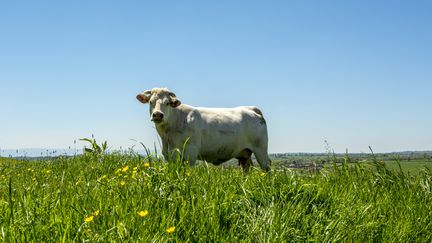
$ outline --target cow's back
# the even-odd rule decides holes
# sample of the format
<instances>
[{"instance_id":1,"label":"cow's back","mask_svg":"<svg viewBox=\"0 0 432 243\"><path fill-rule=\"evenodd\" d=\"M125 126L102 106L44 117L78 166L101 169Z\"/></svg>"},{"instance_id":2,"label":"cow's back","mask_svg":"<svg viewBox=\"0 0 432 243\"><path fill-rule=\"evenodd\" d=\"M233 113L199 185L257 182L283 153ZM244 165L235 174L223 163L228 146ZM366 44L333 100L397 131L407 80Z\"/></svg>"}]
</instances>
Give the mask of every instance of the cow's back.
<instances>
[{"instance_id":1,"label":"cow's back","mask_svg":"<svg viewBox=\"0 0 432 243\"><path fill-rule=\"evenodd\" d=\"M245 149L252 149L258 142L267 143L267 131L265 122L261 112L257 107L217 108L208 108L196 107L194 113L195 118L193 119L195 128L198 132L200 139L200 156L209 161L213 161L217 160L221 161L236 157L236 155Z\"/></svg>"}]
</instances>

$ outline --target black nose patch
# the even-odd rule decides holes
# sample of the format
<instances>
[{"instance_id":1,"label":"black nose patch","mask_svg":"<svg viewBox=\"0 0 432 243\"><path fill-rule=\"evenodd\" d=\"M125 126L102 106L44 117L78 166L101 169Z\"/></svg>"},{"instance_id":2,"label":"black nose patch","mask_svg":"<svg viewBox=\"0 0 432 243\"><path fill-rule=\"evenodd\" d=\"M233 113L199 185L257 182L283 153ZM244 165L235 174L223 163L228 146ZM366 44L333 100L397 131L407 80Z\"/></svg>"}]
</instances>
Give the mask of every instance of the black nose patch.
<instances>
[{"instance_id":1,"label":"black nose patch","mask_svg":"<svg viewBox=\"0 0 432 243\"><path fill-rule=\"evenodd\" d=\"M152 113L152 121L157 122L161 122L163 120L164 114L162 112L156 111Z\"/></svg>"},{"instance_id":2,"label":"black nose patch","mask_svg":"<svg viewBox=\"0 0 432 243\"><path fill-rule=\"evenodd\" d=\"M155 118L161 118L162 119L164 115L162 112L155 111L154 113L153 111L152 117Z\"/></svg>"}]
</instances>

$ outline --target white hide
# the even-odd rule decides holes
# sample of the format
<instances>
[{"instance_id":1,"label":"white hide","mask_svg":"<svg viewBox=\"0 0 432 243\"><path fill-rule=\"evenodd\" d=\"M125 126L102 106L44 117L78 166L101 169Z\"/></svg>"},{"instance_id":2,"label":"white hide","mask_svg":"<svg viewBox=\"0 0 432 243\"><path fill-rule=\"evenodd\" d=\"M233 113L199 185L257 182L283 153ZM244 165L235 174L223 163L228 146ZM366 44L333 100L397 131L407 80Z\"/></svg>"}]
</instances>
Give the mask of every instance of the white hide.
<instances>
[{"instance_id":1,"label":"white hide","mask_svg":"<svg viewBox=\"0 0 432 243\"><path fill-rule=\"evenodd\" d=\"M244 106L233 108L211 108L195 107L183 104L176 98L175 94L166 89L155 88L150 91L146 91L138 95L137 99L144 103L150 103L150 115L155 124L158 133L161 138L163 146L162 151L165 157L168 157L173 150L177 149L184 152L183 158L193 165L197 159L203 160L216 164L220 164L232 158L237 158L245 171L252 163L250 154L254 153L257 160L263 170L268 171L270 162L267 151L268 143L267 126L261 111L257 107L249 106Z\"/></svg>"}]
</instances>

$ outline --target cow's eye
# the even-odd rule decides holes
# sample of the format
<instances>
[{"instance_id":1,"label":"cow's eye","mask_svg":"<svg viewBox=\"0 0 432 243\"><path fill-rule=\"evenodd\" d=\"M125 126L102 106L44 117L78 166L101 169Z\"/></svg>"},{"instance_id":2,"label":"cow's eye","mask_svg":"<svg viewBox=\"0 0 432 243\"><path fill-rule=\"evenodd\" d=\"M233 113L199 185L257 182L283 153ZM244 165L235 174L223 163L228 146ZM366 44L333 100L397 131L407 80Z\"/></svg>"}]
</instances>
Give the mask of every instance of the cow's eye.
<instances>
[{"instance_id":1,"label":"cow's eye","mask_svg":"<svg viewBox=\"0 0 432 243\"><path fill-rule=\"evenodd\" d=\"M164 103L168 106L170 105L170 102L168 102Z\"/></svg>"}]
</instances>

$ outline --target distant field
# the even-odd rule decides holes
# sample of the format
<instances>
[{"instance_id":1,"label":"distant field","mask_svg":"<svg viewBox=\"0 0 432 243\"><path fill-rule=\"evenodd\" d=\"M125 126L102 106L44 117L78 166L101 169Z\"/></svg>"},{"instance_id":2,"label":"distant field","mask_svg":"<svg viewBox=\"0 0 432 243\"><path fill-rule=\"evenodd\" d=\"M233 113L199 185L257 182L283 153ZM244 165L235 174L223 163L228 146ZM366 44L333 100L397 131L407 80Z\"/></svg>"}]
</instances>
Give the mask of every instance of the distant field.
<instances>
[{"instance_id":1,"label":"distant field","mask_svg":"<svg viewBox=\"0 0 432 243\"><path fill-rule=\"evenodd\" d=\"M405 160L401 160L400 163L402 170L412 173L417 173L421 170L428 168L432 170L432 161L424 160L413 160L409 161ZM386 161L385 163L388 168L391 169L395 170L399 170L399 166L397 162L395 161Z\"/></svg>"},{"instance_id":2,"label":"distant field","mask_svg":"<svg viewBox=\"0 0 432 243\"><path fill-rule=\"evenodd\" d=\"M238 166L218 167L205 164L191 167L177 163L161 162L152 157L144 157L134 154L88 154L88 155L66 158L46 159L39 161L19 161L12 159L0 159L0 242L67 242L71 241L110 242L134 241L153 242L185 241L196 242L264 242L311 241L321 242L338 241L369 241L428 242L432 240L432 172L418 168L429 163L424 161L412 161L401 164L405 171L417 171L411 175L397 172L393 163L387 163L386 168L377 160L374 165L358 164L336 164L328 169L303 173L288 169L275 170L269 175L256 168L245 175Z\"/></svg>"},{"instance_id":3,"label":"distant field","mask_svg":"<svg viewBox=\"0 0 432 243\"><path fill-rule=\"evenodd\" d=\"M375 157L369 154L365 155L357 156L350 157L348 161L353 165L357 163L368 163L373 160L384 162L387 168L391 170L400 170L398 160L403 171L411 173L417 173L422 170L426 168L432 169L432 158L422 158L420 158L424 156L418 156L414 158L409 158L404 157L400 158L397 156L391 156L387 154L380 155ZM331 167L331 165L335 160L341 163L346 160L344 160L345 155L341 154L336 155L333 159L332 155L320 154L314 154L310 155L304 155L300 156L286 155L281 158L275 157L272 158L274 166L280 169L288 167L293 164L306 165L322 165L325 167Z\"/></svg>"},{"instance_id":4,"label":"distant field","mask_svg":"<svg viewBox=\"0 0 432 243\"><path fill-rule=\"evenodd\" d=\"M432 163L431 161L419 160L404 161L404 160L398 162L394 160L390 160L392 161L384 161L384 163L383 163L387 169L395 172L399 172L402 169L403 172L411 175L412 174L417 174L421 172L421 171L428 170L428 169L432 170ZM373 163L369 161L364 163L370 167L374 167Z\"/></svg>"}]
</instances>

